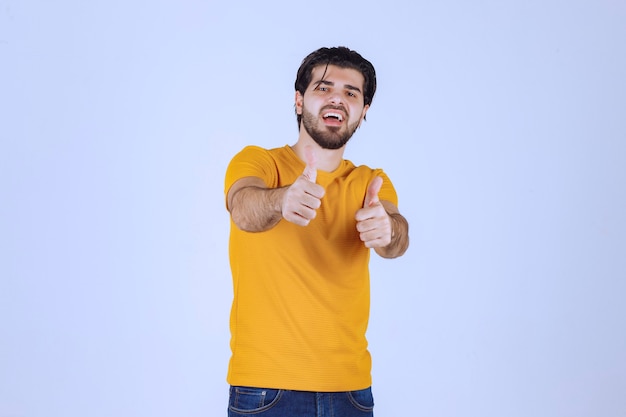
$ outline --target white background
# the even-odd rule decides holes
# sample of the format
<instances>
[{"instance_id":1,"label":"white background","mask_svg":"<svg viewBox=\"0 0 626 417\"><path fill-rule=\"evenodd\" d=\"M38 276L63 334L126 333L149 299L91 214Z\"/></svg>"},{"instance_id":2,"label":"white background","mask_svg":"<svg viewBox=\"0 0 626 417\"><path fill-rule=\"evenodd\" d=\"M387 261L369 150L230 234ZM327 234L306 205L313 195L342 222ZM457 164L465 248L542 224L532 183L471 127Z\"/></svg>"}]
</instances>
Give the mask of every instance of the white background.
<instances>
[{"instance_id":1,"label":"white background","mask_svg":"<svg viewBox=\"0 0 626 417\"><path fill-rule=\"evenodd\" d=\"M367 120L348 145L347 159L385 169L397 186L401 210L411 223L411 248L401 260L372 259L372 313L368 335L372 352L376 416L493 417L622 417L626 415L626 5L623 0L472 1L215 2L211 0L89 1L0 0L0 417L96 417L225 416L227 398L228 318L232 293L227 255L228 219L223 196L224 171L231 157L247 144L275 147L296 142L297 130L293 106L295 72L304 56L321 46L346 45L364 54L377 68L379 87Z\"/></svg>"}]
</instances>

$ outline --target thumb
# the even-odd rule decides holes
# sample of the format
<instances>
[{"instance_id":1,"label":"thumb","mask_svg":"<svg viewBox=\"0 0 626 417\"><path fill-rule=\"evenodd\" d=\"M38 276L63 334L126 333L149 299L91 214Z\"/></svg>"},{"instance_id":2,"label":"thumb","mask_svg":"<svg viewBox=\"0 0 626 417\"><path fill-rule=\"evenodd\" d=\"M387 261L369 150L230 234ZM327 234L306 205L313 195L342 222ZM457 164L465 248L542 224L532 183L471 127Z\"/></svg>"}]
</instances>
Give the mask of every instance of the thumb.
<instances>
[{"instance_id":1,"label":"thumb","mask_svg":"<svg viewBox=\"0 0 626 417\"><path fill-rule=\"evenodd\" d=\"M364 208L366 208L376 204L379 202L378 194L381 188L383 181L382 177L376 176L370 183L368 187L364 203Z\"/></svg>"},{"instance_id":2,"label":"thumb","mask_svg":"<svg viewBox=\"0 0 626 417\"><path fill-rule=\"evenodd\" d=\"M305 154L306 164L303 174L308 180L315 183L317 176L317 172L316 157L312 147L307 145L304 150Z\"/></svg>"}]
</instances>

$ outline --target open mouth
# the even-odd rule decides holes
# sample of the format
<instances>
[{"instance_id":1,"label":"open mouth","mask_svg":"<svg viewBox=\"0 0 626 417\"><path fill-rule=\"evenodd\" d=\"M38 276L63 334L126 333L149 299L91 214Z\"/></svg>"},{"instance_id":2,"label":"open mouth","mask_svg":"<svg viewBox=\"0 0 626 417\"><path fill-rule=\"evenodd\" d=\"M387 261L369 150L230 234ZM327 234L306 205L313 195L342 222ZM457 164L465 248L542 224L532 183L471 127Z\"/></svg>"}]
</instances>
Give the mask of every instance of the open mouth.
<instances>
[{"instance_id":1,"label":"open mouth","mask_svg":"<svg viewBox=\"0 0 626 417\"><path fill-rule=\"evenodd\" d=\"M335 125L339 125L343 122L344 118L342 114L338 112L331 111L324 113L322 116L324 121L328 124Z\"/></svg>"}]
</instances>

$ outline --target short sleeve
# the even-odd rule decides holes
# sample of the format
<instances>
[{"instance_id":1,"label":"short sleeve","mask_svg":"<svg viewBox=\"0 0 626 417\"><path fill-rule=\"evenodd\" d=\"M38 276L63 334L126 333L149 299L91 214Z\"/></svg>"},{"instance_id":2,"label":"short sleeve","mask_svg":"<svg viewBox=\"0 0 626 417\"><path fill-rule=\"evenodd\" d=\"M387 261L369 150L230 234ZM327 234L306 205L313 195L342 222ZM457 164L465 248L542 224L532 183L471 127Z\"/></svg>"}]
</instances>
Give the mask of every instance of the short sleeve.
<instances>
[{"instance_id":1,"label":"short sleeve","mask_svg":"<svg viewBox=\"0 0 626 417\"><path fill-rule=\"evenodd\" d=\"M262 179L268 186L276 182L277 170L275 161L270 154L268 150L255 146L247 146L232 158L227 168L225 178L225 199L231 187L239 179L247 177L257 177Z\"/></svg>"},{"instance_id":2,"label":"short sleeve","mask_svg":"<svg viewBox=\"0 0 626 417\"><path fill-rule=\"evenodd\" d=\"M398 198L397 193L393 184L387 175L383 170L379 169L374 169L372 177L370 181L377 176L379 176L383 179L383 183L380 190L378 195L380 200L385 200L390 202L397 206L398 204Z\"/></svg>"}]
</instances>

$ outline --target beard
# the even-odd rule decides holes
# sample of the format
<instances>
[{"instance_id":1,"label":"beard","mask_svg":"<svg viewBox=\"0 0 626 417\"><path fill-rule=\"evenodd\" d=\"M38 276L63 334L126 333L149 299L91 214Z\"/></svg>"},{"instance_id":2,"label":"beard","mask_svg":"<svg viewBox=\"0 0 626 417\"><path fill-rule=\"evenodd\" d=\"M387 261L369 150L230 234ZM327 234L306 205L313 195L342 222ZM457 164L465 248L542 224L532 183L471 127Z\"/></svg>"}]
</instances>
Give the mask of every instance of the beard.
<instances>
[{"instance_id":1,"label":"beard","mask_svg":"<svg viewBox=\"0 0 626 417\"><path fill-rule=\"evenodd\" d=\"M342 148L349 140L358 128L359 126L359 121L354 122L352 125L347 124L344 126L326 126L318 127L318 118L303 107L302 122L305 130L318 145L324 149L330 149L334 150Z\"/></svg>"}]
</instances>

